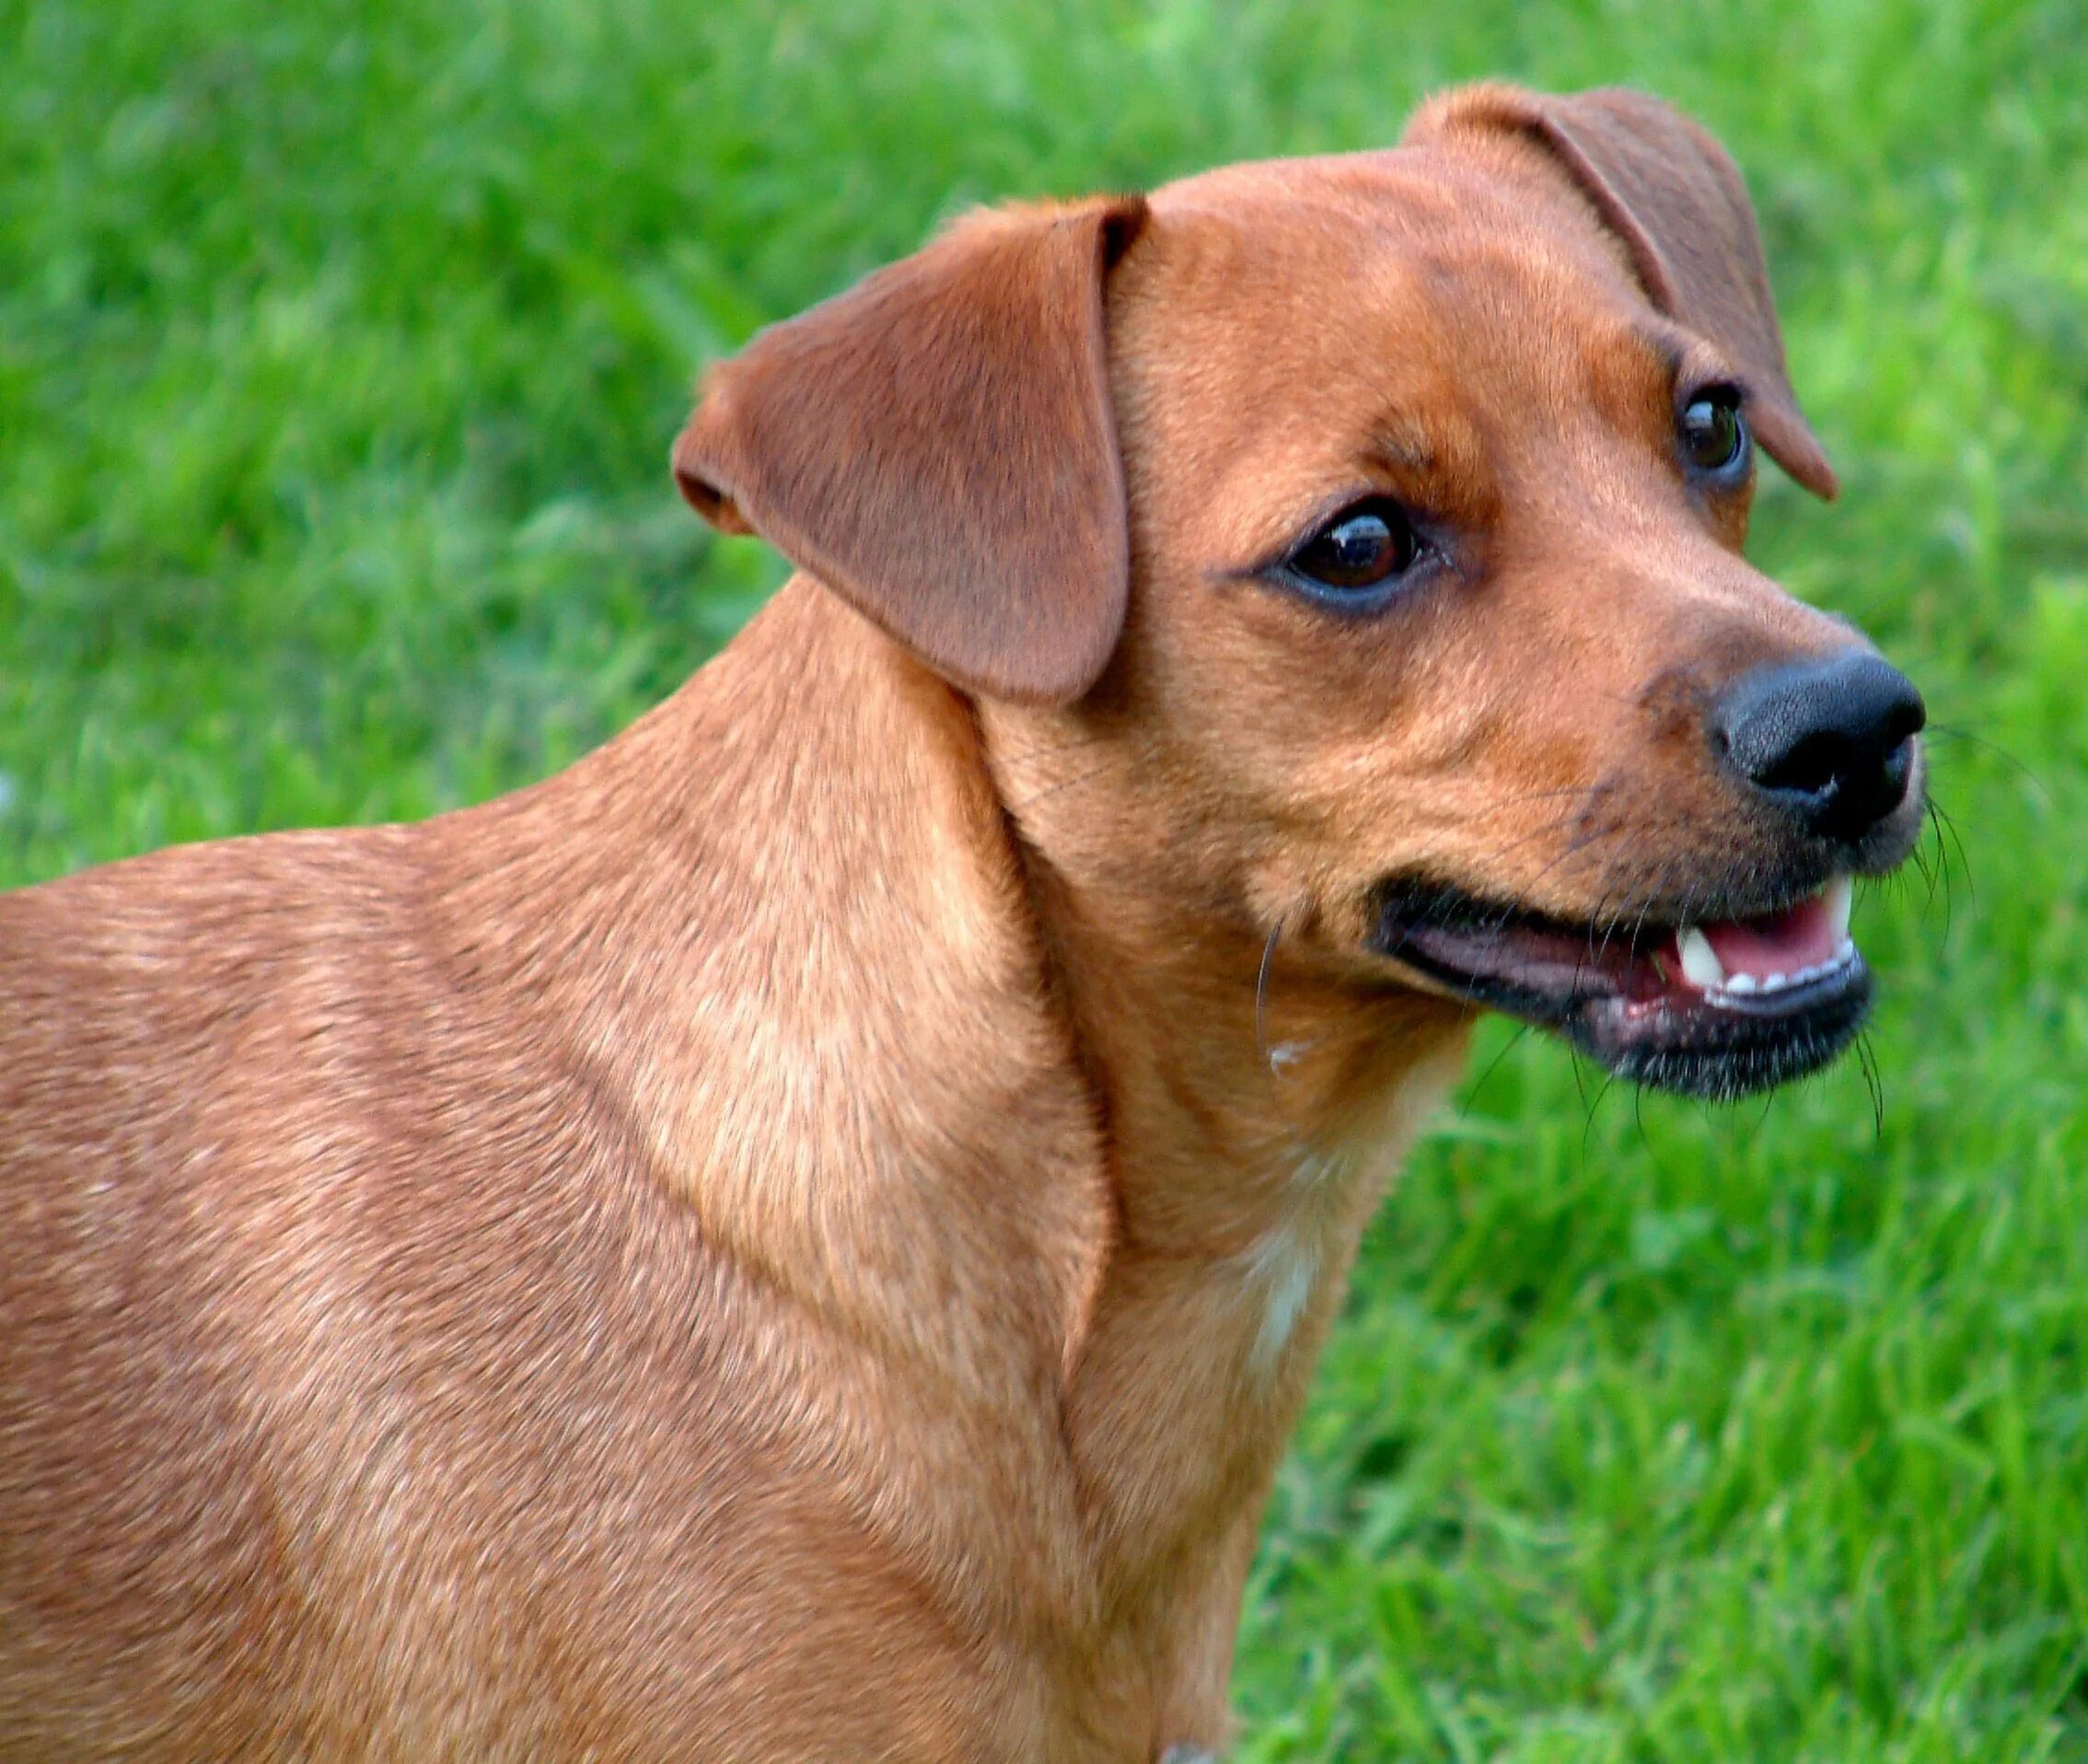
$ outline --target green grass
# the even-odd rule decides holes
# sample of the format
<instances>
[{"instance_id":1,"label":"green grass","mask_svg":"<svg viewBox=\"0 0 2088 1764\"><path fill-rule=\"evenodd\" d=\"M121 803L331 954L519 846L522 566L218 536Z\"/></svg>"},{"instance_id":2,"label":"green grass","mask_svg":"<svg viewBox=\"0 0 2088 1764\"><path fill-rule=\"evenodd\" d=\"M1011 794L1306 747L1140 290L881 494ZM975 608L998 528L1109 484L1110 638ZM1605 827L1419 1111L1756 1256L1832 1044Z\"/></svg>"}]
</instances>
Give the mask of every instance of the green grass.
<instances>
[{"instance_id":1,"label":"green grass","mask_svg":"<svg viewBox=\"0 0 2088 1764\"><path fill-rule=\"evenodd\" d=\"M1799 384L1847 482L1832 510L1779 485L1759 508L1756 553L1809 598L1863 621L1926 688L1938 720L1935 791L1960 830L1947 886L1912 879L1860 902L1858 923L1881 974L1882 1127L1854 1064L1761 1108L1719 1113L1611 1092L1534 1039L1511 1049L1414 1163L1379 1220L1278 1499L1247 1608L1237 1680L1246 1759L2088 1760L2088 27L2076 0L1747 0L1721 7L1497 0L1018 6L1010 0L0 0L0 884L29 881L163 842L273 826L418 815L503 790L570 760L687 676L779 577L759 546L708 540L674 498L664 458L700 362L897 252L973 199L1134 185L1231 157L1385 143L1425 88L1490 72L1561 87L1629 79L1684 102L1734 146L1760 199Z\"/></svg>"}]
</instances>

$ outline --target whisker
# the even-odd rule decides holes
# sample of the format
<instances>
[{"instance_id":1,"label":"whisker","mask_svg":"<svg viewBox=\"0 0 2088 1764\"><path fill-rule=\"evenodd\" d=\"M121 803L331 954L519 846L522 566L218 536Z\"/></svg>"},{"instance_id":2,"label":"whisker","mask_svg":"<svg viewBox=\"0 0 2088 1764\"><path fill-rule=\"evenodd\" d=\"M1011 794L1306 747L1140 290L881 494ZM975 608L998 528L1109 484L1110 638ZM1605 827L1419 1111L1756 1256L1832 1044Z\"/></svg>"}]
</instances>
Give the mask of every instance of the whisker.
<instances>
[{"instance_id":1,"label":"whisker","mask_svg":"<svg viewBox=\"0 0 2088 1764\"><path fill-rule=\"evenodd\" d=\"M1532 891L1555 871L1602 840L1609 838L1623 830L1623 822L1614 822L1607 825L1593 827L1568 842L1553 858L1535 873L1525 886L1525 893ZM1513 905L1504 907L1493 923L1492 929L1499 930L1506 926L1517 911Z\"/></svg>"},{"instance_id":2,"label":"whisker","mask_svg":"<svg viewBox=\"0 0 2088 1764\"><path fill-rule=\"evenodd\" d=\"M1926 890L1926 906L1933 906L1939 878L1920 846L1918 842L1908 855L1914 868L1923 880ZM1889 884L1897 882L1897 874L1893 876L1881 879Z\"/></svg>"},{"instance_id":3,"label":"whisker","mask_svg":"<svg viewBox=\"0 0 2088 1764\"><path fill-rule=\"evenodd\" d=\"M1955 830L1948 828L1946 818L1938 806L1931 800L1924 805L1924 813L1936 841L1936 864L1943 882L1944 913L1942 938L1944 945L1949 943L1955 921L1955 883L1950 841ZM1931 888L1931 901L1932 905L1934 892Z\"/></svg>"},{"instance_id":4,"label":"whisker","mask_svg":"<svg viewBox=\"0 0 2088 1764\"><path fill-rule=\"evenodd\" d=\"M1925 802L1925 807L1931 818L1931 825L1938 825L1948 835L1949 846L1955 852L1958 863L1963 871L1968 897L1976 902L1976 894L1970 861L1958 830L1956 820L1941 804L1931 797Z\"/></svg>"},{"instance_id":5,"label":"whisker","mask_svg":"<svg viewBox=\"0 0 2088 1764\"><path fill-rule=\"evenodd\" d=\"M1615 1073L1605 1072L1602 1085L1589 1107L1584 1123L1581 1152L1583 1163L1588 1156L1596 1111L1616 1083Z\"/></svg>"},{"instance_id":6,"label":"whisker","mask_svg":"<svg viewBox=\"0 0 2088 1764\"><path fill-rule=\"evenodd\" d=\"M1598 967L1606 957L1617 927L1629 905L1630 891L1628 888L1620 892L1616 887L1607 887L1598 901L1598 915L1590 922L1590 959ZM1615 912L1611 911L1609 904L1613 898L1620 902ZM1598 928L1602 936L1599 946L1593 945Z\"/></svg>"},{"instance_id":7,"label":"whisker","mask_svg":"<svg viewBox=\"0 0 2088 1764\"><path fill-rule=\"evenodd\" d=\"M1600 841L1613 837L1626 830L1628 825L1620 819L1607 823L1593 825L1572 840L1524 886L1525 893L1559 867ZM1446 906L1430 913L1407 929L1422 928L1443 923L1447 910ZM1511 923L1516 909L1508 904L1486 929L1498 932ZM1497 848L1496 857L1525 841L1517 840L1506 847ZM1396 946L1388 953L1397 956L1401 946ZM1580 975L1577 969L1574 982L1577 991Z\"/></svg>"},{"instance_id":8,"label":"whisker","mask_svg":"<svg viewBox=\"0 0 2088 1764\"><path fill-rule=\"evenodd\" d=\"M1859 1064L1868 1090L1873 1111L1873 1143L1882 1143L1885 1111L1881 1072L1869 1035L1866 1031L1859 1033L1855 1044Z\"/></svg>"},{"instance_id":9,"label":"whisker","mask_svg":"<svg viewBox=\"0 0 2088 1764\"><path fill-rule=\"evenodd\" d=\"M1273 959L1283 927L1283 921L1280 917L1271 929L1259 962L1256 988L1254 1016L1258 1047L1260 1058L1272 1075L1279 1075L1267 1035L1266 1015L1267 991Z\"/></svg>"},{"instance_id":10,"label":"whisker","mask_svg":"<svg viewBox=\"0 0 2088 1764\"><path fill-rule=\"evenodd\" d=\"M1460 1119L1468 1115L1472 1106L1487 1082L1508 1056L1531 1031L1532 1025L1519 1022L1511 1035L1477 1079L1467 1090L1464 1099L1459 1104L1458 1112Z\"/></svg>"},{"instance_id":11,"label":"whisker","mask_svg":"<svg viewBox=\"0 0 2088 1764\"><path fill-rule=\"evenodd\" d=\"M1637 952L1643 934L1645 924L1654 903L1653 899L1649 897L1638 914L1628 946L1632 951Z\"/></svg>"},{"instance_id":12,"label":"whisker","mask_svg":"<svg viewBox=\"0 0 2088 1764\"><path fill-rule=\"evenodd\" d=\"M1568 811L1545 821L1505 843L1490 848L1487 856L1489 862L1496 864L1537 840L1550 835L1579 817L1577 811ZM1436 846L1424 851L1414 860L1415 867L1426 872L1441 856L1457 856L1456 853L1447 846ZM1560 858L1570 857L1578 847L1571 844Z\"/></svg>"},{"instance_id":13,"label":"whisker","mask_svg":"<svg viewBox=\"0 0 2088 1764\"><path fill-rule=\"evenodd\" d=\"M1604 952L1598 951L1595 946L1596 931L1608 909L1614 892L1607 882L1597 897L1594 913L1589 920L1588 934L1583 953L1577 957L1572 990L1575 996L1579 994L1583 975L1587 967L1592 964L1598 964Z\"/></svg>"},{"instance_id":14,"label":"whisker","mask_svg":"<svg viewBox=\"0 0 2088 1764\"><path fill-rule=\"evenodd\" d=\"M1757 1138L1765 1128L1781 1091L1772 1088L1765 1094L1761 1110L1752 1129L1751 1138Z\"/></svg>"},{"instance_id":15,"label":"whisker","mask_svg":"<svg viewBox=\"0 0 2088 1764\"><path fill-rule=\"evenodd\" d=\"M1112 738L1108 732L1096 731L1062 742L1043 744L1019 752L994 756L1004 767L1018 768L1041 760L1094 747Z\"/></svg>"},{"instance_id":16,"label":"whisker","mask_svg":"<svg viewBox=\"0 0 2088 1764\"><path fill-rule=\"evenodd\" d=\"M1958 725L1930 723L1923 731L1925 740L1940 737L1962 742L1996 757L2014 769L2040 795L2047 808L2055 807L2055 801L2041 777L2028 765L2008 749Z\"/></svg>"},{"instance_id":17,"label":"whisker","mask_svg":"<svg viewBox=\"0 0 2088 1764\"><path fill-rule=\"evenodd\" d=\"M1106 763L1051 784L1017 801L1008 803L1010 813L1021 814L1064 790L1097 780L1114 768Z\"/></svg>"}]
</instances>

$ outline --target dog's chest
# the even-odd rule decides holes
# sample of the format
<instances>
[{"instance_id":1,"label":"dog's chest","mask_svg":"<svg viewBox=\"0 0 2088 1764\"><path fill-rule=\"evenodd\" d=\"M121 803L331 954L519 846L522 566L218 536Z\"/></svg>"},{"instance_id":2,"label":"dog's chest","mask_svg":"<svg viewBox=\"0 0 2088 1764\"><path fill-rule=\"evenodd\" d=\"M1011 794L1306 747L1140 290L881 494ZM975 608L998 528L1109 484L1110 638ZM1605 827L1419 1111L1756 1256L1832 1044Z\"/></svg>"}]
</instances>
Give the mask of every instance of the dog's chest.
<instances>
[{"instance_id":1,"label":"dog's chest","mask_svg":"<svg viewBox=\"0 0 2088 1764\"><path fill-rule=\"evenodd\" d=\"M1426 1062L1392 1087L1343 1134L1320 1146L1293 1148L1272 1158L1275 1178L1270 1200L1248 1244L1231 1259L1247 1339L1240 1356L1244 1386L1251 1391L1278 1380L1313 1321L1328 1308L1345 1280L1364 1224L1408 1153L1424 1120L1453 1081L1460 1058Z\"/></svg>"},{"instance_id":2,"label":"dog's chest","mask_svg":"<svg viewBox=\"0 0 2088 1764\"><path fill-rule=\"evenodd\" d=\"M1251 1385L1267 1385L1283 1366L1308 1315L1315 1310L1325 1290L1345 1271L1350 1252L1351 1215L1374 1204L1398 1160L1399 1148L1370 1147L1330 1154L1301 1153L1284 1174L1282 1207L1235 1259L1248 1338L1244 1355L1244 1372Z\"/></svg>"}]
</instances>

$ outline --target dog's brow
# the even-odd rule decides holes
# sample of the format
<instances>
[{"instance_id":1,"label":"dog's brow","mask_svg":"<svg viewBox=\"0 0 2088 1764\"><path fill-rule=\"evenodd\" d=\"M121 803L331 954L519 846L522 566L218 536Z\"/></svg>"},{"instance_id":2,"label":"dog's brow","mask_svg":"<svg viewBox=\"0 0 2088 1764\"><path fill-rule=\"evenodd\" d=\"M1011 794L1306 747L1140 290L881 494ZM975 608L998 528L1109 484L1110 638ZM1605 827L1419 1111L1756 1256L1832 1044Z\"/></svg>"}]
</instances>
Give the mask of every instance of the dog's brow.
<instances>
[{"instance_id":1,"label":"dog's brow","mask_svg":"<svg viewBox=\"0 0 2088 1764\"><path fill-rule=\"evenodd\" d=\"M1671 327L1644 325L1637 328L1639 336L1662 367L1670 385L1679 382L1691 354L1693 341Z\"/></svg>"},{"instance_id":2,"label":"dog's brow","mask_svg":"<svg viewBox=\"0 0 2088 1764\"><path fill-rule=\"evenodd\" d=\"M1438 451L1420 424L1409 417L1397 416L1380 422L1372 429L1365 446L1365 458L1371 464L1396 471L1428 472L1438 464Z\"/></svg>"},{"instance_id":3,"label":"dog's brow","mask_svg":"<svg viewBox=\"0 0 2088 1764\"><path fill-rule=\"evenodd\" d=\"M1719 350L1708 342L1676 327L1662 324L1638 326L1638 334L1660 366L1670 387L1678 389L1686 384L1698 387L1721 381L1745 385L1743 377Z\"/></svg>"}]
</instances>

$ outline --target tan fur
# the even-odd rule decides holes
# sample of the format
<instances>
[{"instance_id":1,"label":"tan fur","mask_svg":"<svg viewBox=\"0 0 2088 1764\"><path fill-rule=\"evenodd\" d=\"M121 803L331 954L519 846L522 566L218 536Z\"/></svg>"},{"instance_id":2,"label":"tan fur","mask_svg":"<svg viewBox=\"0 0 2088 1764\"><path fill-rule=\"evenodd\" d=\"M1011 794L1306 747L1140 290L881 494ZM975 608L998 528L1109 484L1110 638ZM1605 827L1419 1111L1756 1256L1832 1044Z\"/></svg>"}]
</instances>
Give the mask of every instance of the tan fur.
<instances>
[{"instance_id":1,"label":"tan fur","mask_svg":"<svg viewBox=\"0 0 2088 1764\"><path fill-rule=\"evenodd\" d=\"M544 784L421 826L282 835L161 853L0 899L0 1758L1131 1760L1224 1741L1231 1642L1260 1509L1370 1208L1461 1054L1471 1011L1359 947L1370 883L1414 863L1553 912L1590 916L1630 865L1729 855L1735 830L1684 712L1742 667L1842 641L1740 560L1746 501L1699 502L1671 465L1671 358L1722 357L1793 471L1832 488L1792 395L1737 181L1677 147L1666 110L1483 89L1433 106L1401 151L1229 168L1134 200L978 221L724 369L676 457L691 499L825 569L795 577L713 666L626 735ZM1375 489L1427 502L1475 537L1462 580L1394 618L1345 624L1242 575L1336 495Z\"/></svg>"}]
</instances>

